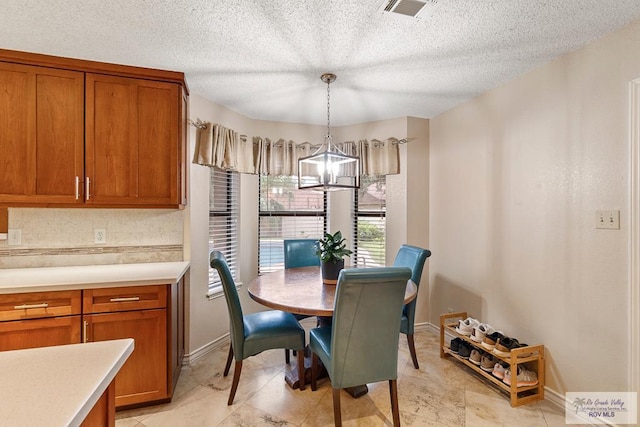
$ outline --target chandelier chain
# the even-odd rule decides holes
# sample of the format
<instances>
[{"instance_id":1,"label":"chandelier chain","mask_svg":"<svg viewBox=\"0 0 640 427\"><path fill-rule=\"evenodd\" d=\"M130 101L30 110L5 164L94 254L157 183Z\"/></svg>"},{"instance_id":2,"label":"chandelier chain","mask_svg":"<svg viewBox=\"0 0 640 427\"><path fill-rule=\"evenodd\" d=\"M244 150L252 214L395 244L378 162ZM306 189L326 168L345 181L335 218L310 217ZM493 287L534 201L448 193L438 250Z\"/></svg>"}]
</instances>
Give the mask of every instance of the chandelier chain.
<instances>
[{"instance_id":1,"label":"chandelier chain","mask_svg":"<svg viewBox=\"0 0 640 427\"><path fill-rule=\"evenodd\" d=\"M331 137L330 128L330 81L327 81L327 136L330 140Z\"/></svg>"}]
</instances>

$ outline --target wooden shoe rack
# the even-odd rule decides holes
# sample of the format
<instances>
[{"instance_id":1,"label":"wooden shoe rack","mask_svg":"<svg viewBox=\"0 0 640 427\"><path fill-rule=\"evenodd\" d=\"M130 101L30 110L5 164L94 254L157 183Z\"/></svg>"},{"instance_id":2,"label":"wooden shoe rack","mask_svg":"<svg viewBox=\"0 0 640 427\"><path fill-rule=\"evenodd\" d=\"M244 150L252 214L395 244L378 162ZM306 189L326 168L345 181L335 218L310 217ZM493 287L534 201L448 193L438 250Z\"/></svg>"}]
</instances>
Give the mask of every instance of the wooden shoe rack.
<instances>
[{"instance_id":1,"label":"wooden shoe rack","mask_svg":"<svg viewBox=\"0 0 640 427\"><path fill-rule=\"evenodd\" d=\"M459 319L464 319L468 317L466 312L458 312L440 315L440 358L449 356L463 364L492 384L510 395L510 405L514 407L544 399L544 356L545 350L543 345L537 345L521 347L511 350L509 357L503 357L492 353L493 357L509 364L511 371L511 385L506 384L488 372L483 370L478 366L452 352L444 338L446 333L454 337L458 337L468 343L474 348L486 352L484 348L467 336L459 334L455 329ZM524 366L529 370L536 372L538 377L538 385L517 387L517 368L520 364Z\"/></svg>"}]
</instances>

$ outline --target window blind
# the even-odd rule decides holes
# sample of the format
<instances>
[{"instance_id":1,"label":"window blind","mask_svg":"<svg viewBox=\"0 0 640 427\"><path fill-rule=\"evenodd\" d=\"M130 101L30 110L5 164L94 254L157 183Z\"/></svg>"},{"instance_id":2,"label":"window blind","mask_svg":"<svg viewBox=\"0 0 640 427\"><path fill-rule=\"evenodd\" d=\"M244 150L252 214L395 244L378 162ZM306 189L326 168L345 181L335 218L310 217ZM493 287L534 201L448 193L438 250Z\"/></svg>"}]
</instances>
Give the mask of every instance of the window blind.
<instances>
[{"instance_id":1,"label":"window blind","mask_svg":"<svg viewBox=\"0 0 640 427\"><path fill-rule=\"evenodd\" d=\"M354 192L353 206L354 250L352 261L356 267L374 267L386 265L385 251L386 243L386 176L362 176L360 189Z\"/></svg>"},{"instance_id":2,"label":"window blind","mask_svg":"<svg viewBox=\"0 0 640 427\"><path fill-rule=\"evenodd\" d=\"M222 252L226 259L233 277L237 280L237 266L239 195L239 177L237 172L227 171L212 166L210 173L209 216L209 251L216 250ZM209 290L207 294L211 295L222 292L222 286L216 270L209 267Z\"/></svg>"},{"instance_id":3,"label":"window blind","mask_svg":"<svg viewBox=\"0 0 640 427\"><path fill-rule=\"evenodd\" d=\"M259 274L284 269L284 254L283 243L284 239L303 238L319 238L323 237L326 227L327 197L325 192L298 189L297 176L273 176L261 175L260 179L259 200L259 246L258 250L259 266Z\"/></svg>"}]
</instances>

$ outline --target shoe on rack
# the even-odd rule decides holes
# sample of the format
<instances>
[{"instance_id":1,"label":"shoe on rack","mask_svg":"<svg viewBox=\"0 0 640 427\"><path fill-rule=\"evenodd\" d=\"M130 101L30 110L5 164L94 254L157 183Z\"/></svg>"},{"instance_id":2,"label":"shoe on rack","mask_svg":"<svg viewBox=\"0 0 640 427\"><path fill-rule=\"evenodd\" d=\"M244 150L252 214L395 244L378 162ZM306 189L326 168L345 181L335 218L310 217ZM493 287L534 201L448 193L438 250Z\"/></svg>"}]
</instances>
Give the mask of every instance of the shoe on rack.
<instances>
[{"instance_id":1,"label":"shoe on rack","mask_svg":"<svg viewBox=\"0 0 640 427\"><path fill-rule=\"evenodd\" d=\"M485 354L481 356L481 361L480 365L481 369L487 372L492 372L494 368L496 361L494 357L490 354L489 353L485 353Z\"/></svg>"},{"instance_id":2,"label":"shoe on rack","mask_svg":"<svg viewBox=\"0 0 640 427\"><path fill-rule=\"evenodd\" d=\"M504 378L505 372L507 369L508 365L504 364L500 362L496 362L494 366L492 373L493 376L497 378L502 380Z\"/></svg>"},{"instance_id":3,"label":"shoe on rack","mask_svg":"<svg viewBox=\"0 0 640 427\"><path fill-rule=\"evenodd\" d=\"M509 357L511 350L520 346L520 344L517 339L508 337L505 336L497 341L493 350L494 354L504 357Z\"/></svg>"},{"instance_id":4,"label":"shoe on rack","mask_svg":"<svg viewBox=\"0 0 640 427\"><path fill-rule=\"evenodd\" d=\"M490 334L496 331L489 325L485 323L480 323L474 327L472 332L470 336L470 339L478 343L482 343L487 334Z\"/></svg>"},{"instance_id":5,"label":"shoe on rack","mask_svg":"<svg viewBox=\"0 0 640 427\"><path fill-rule=\"evenodd\" d=\"M497 341L505 336L502 332L496 331L485 336L481 345L485 350L492 351L495 347Z\"/></svg>"},{"instance_id":6,"label":"shoe on rack","mask_svg":"<svg viewBox=\"0 0 640 427\"><path fill-rule=\"evenodd\" d=\"M458 354L461 358L465 359L469 359L471 352L472 349L470 344L464 341L462 341L459 346Z\"/></svg>"},{"instance_id":7,"label":"shoe on rack","mask_svg":"<svg viewBox=\"0 0 640 427\"><path fill-rule=\"evenodd\" d=\"M450 351L457 354L458 352L460 343L463 341L461 338L457 338L452 339L450 343Z\"/></svg>"},{"instance_id":8,"label":"shoe on rack","mask_svg":"<svg viewBox=\"0 0 640 427\"><path fill-rule=\"evenodd\" d=\"M532 356L535 353L539 353L536 351L532 351L530 352L525 352L518 354L517 358L524 358ZM529 345L525 343L519 343L518 348L522 347L526 347Z\"/></svg>"},{"instance_id":9,"label":"shoe on rack","mask_svg":"<svg viewBox=\"0 0 640 427\"><path fill-rule=\"evenodd\" d=\"M470 336L472 332L474 327L480 323L478 320L470 317L467 318L463 320L459 320L459 324L458 325L455 329L459 334L467 336Z\"/></svg>"},{"instance_id":10,"label":"shoe on rack","mask_svg":"<svg viewBox=\"0 0 640 427\"><path fill-rule=\"evenodd\" d=\"M517 373L517 380L516 387L533 386L538 384L538 380L537 375L535 372L527 370L527 369L521 366L518 366ZM503 380L504 383L510 386L511 384L511 372L508 368L504 373Z\"/></svg>"},{"instance_id":11,"label":"shoe on rack","mask_svg":"<svg viewBox=\"0 0 640 427\"><path fill-rule=\"evenodd\" d=\"M471 351L469 359L470 362L480 367L482 355L480 351L474 348Z\"/></svg>"}]
</instances>

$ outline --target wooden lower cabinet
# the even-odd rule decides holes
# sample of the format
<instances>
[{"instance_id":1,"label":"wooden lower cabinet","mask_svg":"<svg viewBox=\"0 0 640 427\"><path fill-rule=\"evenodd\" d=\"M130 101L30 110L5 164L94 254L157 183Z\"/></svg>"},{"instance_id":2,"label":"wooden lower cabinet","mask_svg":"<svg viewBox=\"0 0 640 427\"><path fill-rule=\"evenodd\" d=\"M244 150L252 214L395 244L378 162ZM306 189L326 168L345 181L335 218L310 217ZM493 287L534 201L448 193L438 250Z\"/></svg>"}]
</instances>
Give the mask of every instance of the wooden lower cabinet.
<instances>
[{"instance_id":1,"label":"wooden lower cabinet","mask_svg":"<svg viewBox=\"0 0 640 427\"><path fill-rule=\"evenodd\" d=\"M115 405L118 407L168 399L167 360L167 328L166 309L156 309L135 311L84 315L85 340L91 342L127 338L133 338L135 342L135 349L116 377Z\"/></svg>"},{"instance_id":2,"label":"wooden lower cabinet","mask_svg":"<svg viewBox=\"0 0 640 427\"><path fill-rule=\"evenodd\" d=\"M108 387L85 418L80 426L83 427L115 427L115 383L113 380Z\"/></svg>"},{"instance_id":3,"label":"wooden lower cabinet","mask_svg":"<svg viewBox=\"0 0 640 427\"><path fill-rule=\"evenodd\" d=\"M80 315L73 316L46 318L0 322L0 351L12 350L80 343L81 331L81 322Z\"/></svg>"},{"instance_id":4,"label":"wooden lower cabinet","mask_svg":"<svg viewBox=\"0 0 640 427\"><path fill-rule=\"evenodd\" d=\"M177 284L158 284L77 290L7 294L0 297L0 351L23 349L86 342L134 338L134 350L116 377L115 386L115 404L118 408L170 401L179 376L184 354L184 277Z\"/></svg>"}]
</instances>

